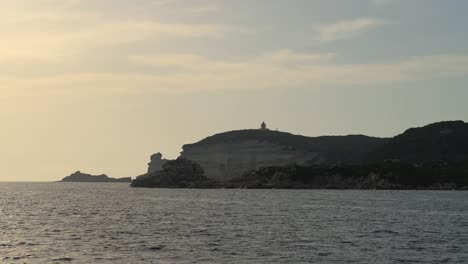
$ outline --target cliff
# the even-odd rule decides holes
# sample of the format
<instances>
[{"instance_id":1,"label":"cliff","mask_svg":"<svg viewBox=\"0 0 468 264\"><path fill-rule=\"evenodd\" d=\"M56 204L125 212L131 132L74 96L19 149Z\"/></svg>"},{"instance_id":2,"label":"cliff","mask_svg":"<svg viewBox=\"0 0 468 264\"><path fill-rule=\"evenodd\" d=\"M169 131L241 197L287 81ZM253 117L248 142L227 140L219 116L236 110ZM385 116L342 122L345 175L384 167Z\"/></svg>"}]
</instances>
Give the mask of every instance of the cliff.
<instances>
[{"instance_id":1,"label":"cliff","mask_svg":"<svg viewBox=\"0 0 468 264\"><path fill-rule=\"evenodd\" d=\"M166 159L162 159L162 154L158 152L158 153L152 155L148 164L148 169L147 173L150 174L163 169L163 165L169 161Z\"/></svg>"},{"instance_id":2,"label":"cliff","mask_svg":"<svg viewBox=\"0 0 468 264\"><path fill-rule=\"evenodd\" d=\"M107 175L93 175L82 173L78 171L66 177L61 180L61 182L122 182L127 183L131 182L131 177L121 178L117 179L108 177Z\"/></svg>"},{"instance_id":3,"label":"cliff","mask_svg":"<svg viewBox=\"0 0 468 264\"><path fill-rule=\"evenodd\" d=\"M376 138L359 135L340 136L307 137L283 132L267 130L239 130L218 134L204 139L197 143L185 145L180 157L189 159L198 163L204 168L206 176L210 179L222 182L226 182L240 176L247 171L267 166L284 166L294 164L300 165L334 163L360 163L365 155L374 149L386 143L389 139L381 138Z\"/></svg>"}]
</instances>

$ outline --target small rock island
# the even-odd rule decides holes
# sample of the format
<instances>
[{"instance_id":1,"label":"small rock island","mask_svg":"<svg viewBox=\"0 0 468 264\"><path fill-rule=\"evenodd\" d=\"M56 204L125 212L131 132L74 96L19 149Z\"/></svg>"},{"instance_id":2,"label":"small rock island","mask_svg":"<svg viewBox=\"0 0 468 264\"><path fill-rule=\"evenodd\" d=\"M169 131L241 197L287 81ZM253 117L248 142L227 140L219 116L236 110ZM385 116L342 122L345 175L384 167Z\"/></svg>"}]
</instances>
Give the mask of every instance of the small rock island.
<instances>
[{"instance_id":1,"label":"small rock island","mask_svg":"<svg viewBox=\"0 0 468 264\"><path fill-rule=\"evenodd\" d=\"M79 171L76 172L62 179L60 182L83 182L110 183L130 183L131 181L131 177L119 178L112 178L104 174L100 175L94 175L83 173Z\"/></svg>"}]
</instances>

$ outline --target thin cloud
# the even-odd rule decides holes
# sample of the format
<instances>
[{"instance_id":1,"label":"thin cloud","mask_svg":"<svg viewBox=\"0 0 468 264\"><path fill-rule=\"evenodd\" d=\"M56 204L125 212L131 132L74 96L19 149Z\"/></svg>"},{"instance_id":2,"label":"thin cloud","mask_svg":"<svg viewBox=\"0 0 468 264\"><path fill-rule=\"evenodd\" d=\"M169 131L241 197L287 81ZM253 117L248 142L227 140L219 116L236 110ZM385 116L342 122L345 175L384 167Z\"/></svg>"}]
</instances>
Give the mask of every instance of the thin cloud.
<instances>
[{"instance_id":1,"label":"thin cloud","mask_svg":"<svg viewBox=\"0 0 468 264\"><path fill-rule=\"evenodd\" d=\"M321 26L317 28L320 40L324 42L334 41L337 40L351 38L357 35L375 28L380 25L385 24L381 20L370 18L361 18L353 20L341 21L335 23Z\"/></svg>"},{"instance_id":2,"label":"thin cloud","mask_svg":"<svg viewBox=\"0 0 468 264\"><path fill-rule=\"evenodd\" d=\"M313 65L321 65L331 62L337 55L333 53L301 53L286 49L276 51L259 54L250 58L240 57L234 57L224 60L215 60L194 54L162 54L144 55L130 56L131 61L138 64L150 66L167 67L176 66L182 68L186 68L194 70L203 70L204 67L213 69L217 67L224 67L229 68L237 65L242 66L246 64L271 66L275 65L288 66L294 65L298 66Z\"/></svg>"},{"instance_id":3,"label":"thin cloud","mask_svg":"<svg viewBox=\"0 0 468 264\"><path fill-rule=\"evenodd\" d=\"M298 52L291 49L282 49L259 53L249 56L238 56L215 58L191 50L191 38L205 38L210 41L216 38L225 36L227 28L223 25L163 22L147 17L137 17L133 19L104 16L85 10L58 6L53 9L24 10L13 2L4 2L0 6L5 8L6 3L17 12L0 8L0 22L3 40L0 49L0 96L20 94L68 93L72 95L83 93L110 95L117 93L176 92L189 92L227 90L315 88L329 86L377 85L381 84L457 76L468 76L468 56L455 54L436 55L389 60L368 64L341 64L336 62L337 54ZM353 37L383 24L381 20L368 18L343 21L319 27L318 32L322 42ZM159 41L168 45L181 41L187 46L186 53L162 52L150 45ZM112 58L100 58L96 50L110 49ZM127 44L144 43L148 48L142 50ZM96 60L85 60L86 56L95 56ZM72 0L66 2L71 5L80 1ZM114 68L111 63L119 64ZM169 3L164 0L160 4Z\"/></svg>"},{"instance_id":4,"label":"thin cloud","mask_svg":"<svg viewBox=\"0 0 468 264\"><path fill-rule=\"evenodd\" d=\"M218 5L212 4L210 5L200 6L191 8L190 11L194 13L210 13L217 12L221 9L220 8Z\"/></svg>"},{"instance_id":5,"label":"thin cloud","mask_svg":"<svg viewBox=\"0 0 468 264\"><path fill-rule=\"evenodd\" d=\"M264 89L285 89L306 88L313 89L332 86L341 87L370 85L377 86L390 82L394 83L412 81L431 80L439 78L448 78L456 76L468 76L468 56L453 54L414 57L368 64L340 64L334 62L335 54L320 54L300 53L288 50L277 51L244 58L214 59L194 54L148 54L132 56L129 62L147 67L146 71L121 73L68 73L52 76L37 76L29 78L16 78L10 75L0 76L0 83L9 83L9 90L26 94L35 93L40 96L45 93L74 95L85 94L106 95L161 92L166 93L185 93L205 91L222 91Z\"/></svg>"},{"instance_id":6,"label":"thin cloud","mask_svg":"<svg viewBox=\"0 0 468 264\"><path fill-rule=\"evenodd\" d=\"M2 44L0 48L0 59L43 60L55 61L76 56L81 52L90 48L105 46L111 47L116 45L148 40L165 40L171 38L190 38L215 37L223 34L226 29L223 25L210 24L178 23L174 22L169 23L147 18L121 19L114 17L106 17L89 10L69 9L67 5L80 1L65 1L66 4L56 6L52 8L38 7L34 11L21 5L12 3L0 3L0 29L2 29Z\"/></svg>"},{"instance_id":7,"label":"thin cloud","mask_svg":"<svg viewBox=\"0 0 468 264\"><path fill-rule=\"evenodd\" d=\"M396 2L396 0L370 0L370 2L371 4L379 6L386 5Z\"/></svg>"},{"instance_id":8,"label":"thin cloud","mask_svg":"<svg viewBox=\"0 0 468 264\"><path fill-rule=\"evenodd\" d=\"M9 32L3 32L4 39L0 48L0 58L4 59L25 58L48 60L55 61L75 55L86 49L104 46L111 46L147 40L178 38L216 37L224 30L221 26L214 25L180 24L170 24L153 21L106 21L68 31L66 30L57 32L57 30L39 31L33 28L25 29L21 32L16 28Z\"/></svg>"}]
</instances>

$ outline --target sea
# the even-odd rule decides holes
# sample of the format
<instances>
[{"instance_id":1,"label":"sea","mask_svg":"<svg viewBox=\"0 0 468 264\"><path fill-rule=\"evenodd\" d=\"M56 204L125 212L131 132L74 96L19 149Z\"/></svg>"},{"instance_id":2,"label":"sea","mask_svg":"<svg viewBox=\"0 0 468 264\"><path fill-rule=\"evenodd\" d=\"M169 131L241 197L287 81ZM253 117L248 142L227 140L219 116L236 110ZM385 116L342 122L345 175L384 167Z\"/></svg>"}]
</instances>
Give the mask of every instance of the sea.
<instances>
[{"instance_id":1,"label":"sea","mask_svg":"<svg viewBox=\"0 0 468 264\"><path fill-rule=\"evenodd\" d=\"M144 263L435 263L468 263L468 192L455 191L295 190L247 190L147 189L132 188L123 183L0 183L0 263L123 263L127 264Z\"/></svg>"}]
</instances>

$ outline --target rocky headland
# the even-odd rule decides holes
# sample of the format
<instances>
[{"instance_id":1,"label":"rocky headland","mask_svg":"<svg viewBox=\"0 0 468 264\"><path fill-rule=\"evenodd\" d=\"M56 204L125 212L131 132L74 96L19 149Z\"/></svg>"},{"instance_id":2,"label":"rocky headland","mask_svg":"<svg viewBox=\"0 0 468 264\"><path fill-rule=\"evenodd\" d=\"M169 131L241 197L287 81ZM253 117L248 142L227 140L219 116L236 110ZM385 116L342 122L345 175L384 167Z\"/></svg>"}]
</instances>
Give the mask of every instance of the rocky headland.
<instances>
[{"instance_id":1,"label":"rocky headland","mask_svg":"<svg viewBox=\"0 0 468 264\"><path fill-rule=\"evenodd\" d=\"M307 137L266 129L230 131L212 136L193 144L184 145L180 157L175 161L163 160L160 153L153 155L147 173L132 182L132 187L193 188L302 188L375 189L465 189L468 184L468 125L462 121L447 121L433 124L419 128L412 128L393 138L377 138L360 135L340 136Z\"/></svg>"},{"instance_id":2,"label":"rocky headland","mask_svg":"<svg viewBox=\"0 0 468 264\"><path fill-rule=\"evenodd\" d=\"M109 182L113 183L116 182L125 183L129 183L132 181L131 177L119 178L112 178L106 175L92 175L84 173L78 171L62 179L60 182L94 182L98 183L105 182Z\"/></svg>"}]
</instances>

